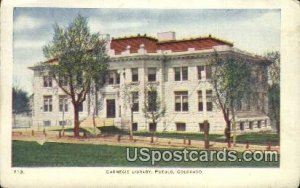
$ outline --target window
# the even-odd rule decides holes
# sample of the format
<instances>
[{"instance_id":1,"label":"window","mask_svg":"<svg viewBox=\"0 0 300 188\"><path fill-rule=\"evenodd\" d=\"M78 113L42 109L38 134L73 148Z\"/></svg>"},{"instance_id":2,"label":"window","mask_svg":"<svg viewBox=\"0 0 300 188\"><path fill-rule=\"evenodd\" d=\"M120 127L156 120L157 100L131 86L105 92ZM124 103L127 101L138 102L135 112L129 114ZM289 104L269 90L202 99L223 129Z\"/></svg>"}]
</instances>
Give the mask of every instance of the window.
<instances>
[{"instance_id":1,"label":"window","mask_svg":"<svg viewBox=\"0 0 300 188\"><path fill-rule=\"evenodd\" d=\"M202 99L203 95L202 97L202 91L198 91L198 111L203 111L203 97Z\"/></svg>"},{"instance_id":2,"label":"window","mask_svg":"<svg viewBox=\"0 0 300 188\"><path fill-rule=\"evenodd\" d=\"M108 84L112 85L110 84L114 84L114 72L109 72L109 75Z\"/></svg>"},{"instance_id":3,"label":"window","mask_svg":"<svg viewBox=\"0 0 300 188\"><path fill-rule=\"evenodd\" d=\"M204 77L203 73L204 75L203 71L204 73L204 66L199 66L197 67L198 73L198 80L200 80Z\"/></svg>"},{"instance_id":4,"label":"window","mask_svg":"<svg viewBox=\"0 0 300 188\"><path fill-rule=\"evenodd\" d=\"M244 122L240 122L240 130L243 131L244 129Z\"/></svg>"},{"instance_id":5,"label":"window","mask_svg":"<svg viewBox=\"0 0 300 188\"><path fill-rule=\"evenodd\" d=\"M181 71L179 67L175 68L174 69L175 77L175 81L180 81L181 79L181 74L180 73Z\"/></svg>"},{"instance_id":6,"label":"window","mask_svg":"<svg viewBox=\"0 0 300 188\"><path fill-rule=\"evenodd\" d=\"M148 80L149 82L153 82L156 81L156 68L148 68Z\"/></svg>"},{"instance_id":7,"label":"window","mask_svg":"<svg viewBox=\"0 0 300 188\"><path fill-rule=\"evenodd\" d=\"M116 84L120 84L120 74L116 71L110 71L108 75L108 84L111 85Z\"/></svg>"},{"instance_id":8,"label":"window","mask_svg":"<svg viewBox=\"0 0 300 188\"><path fill-rule=\"evenodd\" d=\"M155 91L148 91L148 111L156 111L157 105L156 107L157 101L156 101L157 99L157 92Z\"/></svg>"},{"instance_id":9,"label":"window","mask_svg":"<svg viewBox=\"0 0 300 188\"><path fill-rule=\"evenodd\" d=\"M211 79L212 77L212 69L210 65L206 65L204 66L199 66L197 67L198 75L198 80L200 80L204 78L204 71L206 76L206 79Z\"/></svg>"},{"instance_id":10,"label":"window","mask_svg":"<svg viewBox=\"0 0 300 188\"><path fill-rule=\"evenodd\" d=\"M59 121L59 125L61 126L65 126L66 125L66 121Z\"/></svg>"},{"instance_id":11,"label":"window","mask_svg":"<svg viewBox=\"0 0 300 188\"><path fill-rule=\"evenodd\" d=\"M174 79L175 81L179 81L188 80L188 67L178 67L174 68L175 77Z\"/></svg>"},{"instance_id":12,"label":"window","mask_svg":"<svg viewBox=\"0 0 300 188\"><path fill-rule=\"evenodd\" d=\"M156 131L156 123L149 123L149 131L154 132Z\"/></svg>"},{"instance_id":13,"label":"window","mask_svg":"<svg viewBox=\"0 0 300 188\"><path fill-rule=\"evenodd\" d=\"M49 76L44 76L43 79L43 83L44 87L52 87L52 78Z\"/></svg>"},{"instance_id":14,"label":"window","mask_svg":"<svg viewBox=\"0 0 300 188\"><path fill-rule=\"evenodd\" d=\"M206 79L211 79L212 77L212 69L210 65L207 65L205 66L206 70Z\"/></svg>"},{"instance_id":15,"label":"window","mask_svg":"<svg viewBox=\"0 0 300 188\"><path fill-rule=\"evenodd\" d=\"M139 97L138 92L132 92L132 111L134 112L138 112L139 110Z\"/></svg>"},{"instance_id":16,"label":"window","mask_svg":"<svg viewBox=\"0 0 300 188\"><path fill-rule=\"evenodd\" d=\"M62 112L67 112L68 110L68 99L66 95L60 95L59 98L59 111Z\"/></svg>"},{"instance_id":17,"label":"window","mask_svg":"<svg viewBox=\"0 0 300 188\"><path fill-rule=\"evenodd\" d=\"M46 126L44 127L51 126L51 121L50 120L47 120L43 121L43 125Z\"/></svg>"},{"instance_id":18,"label":"window","mask_svg":"<svg viewBox=\"0 0 300 188\"><path fill-rule=\"evenodd\" d=\"M138 124L136 123L132 123L132 131L137 131L138 129Z\"/></svg>"},{"instance_id":19,"label":"window","mask_svg":"<svg viewBox=\"0 0 300 188\"><path fill-rule=\"evenodd\" d=\"M267 127L267 123L268 123L266 118L265 123L265 127Z\"/></svg>"},{"instance_id":20,"label":"window","mask_svg":"<svg viewBox=\"0 0 300 188\"><path fill-rule=\"evenodd\" d=\"M67 78L62 76L59 76L59 85L62 86L67 86L68 84Z\"/></svg>"},{"instance_id":21,"label":"window","mask_svg":"<svg viewBox=\"0 0 300 188\"><path fill-rule=\"evenodd\" d=\"M186 91L183 91L179 92L175 92L175 111L188 111L188 92Z\"/></svg>"},{"instance_id":22,"label":"window","mask_svg":"<svg viewBox=\"0 0 300 188\"><path fill-rule=\"evenodd\" d=\"M252 130L253 128L253 122L249 122L249 129Z\"/></svg>"},{"instance_id":23,"label":"window","mask_svg":"<svg viewBox=\"0 0 300 188\"><path fill-rule=\"evenodd\" d=\"M44 112L52 112L52 96L44 96Z\"/></svg>"},{"instance_id":24,"label":"window","mask_svg":"<svg viewBox=\"0 0 300 188\"><path fill-rule=\"evenodd\" d=\"M78 110L79 112L83 112L83 103L80 103L78 106Z\"/></svg>"},{"instance_id":25,"label":"window","mask_svg":"<svg viewBox=\"0 0 300 188\"><path fill-rule=\"evenodd\" d=\"M259 121L261 120L257 121L257 127L260 128L261 128L261 121Z\"/></svg>"},{"instance_id":26,"label":"window","mask_svg":"<svg viewBox=\"0 0 300 188\"><path fill-rule=\"evenodd\" d=\"M138 82L138 68L133 68L132 70L131 68L132 76L132 82Z\"/></svg>"},{"instance_id":27,"label":"window","mask_svg":"<svg viewBox=\"0 0 300 188\"><path fill-rule=\"evenodd\" d=\"M186 131L186 124L184 123L176 123L176 130L179 131Z\"/></svg>"},{"instance_id":28,"label":"window","mask_svg":"<svg viewBox=\"0 0 300 188\"><path fill-rule=\"evenodd\" d=\"M115 71L116 79L116 84L120 84L120 74L116 72Z\"/></svg>"},{"instance_id":29,"label":"window","mask_svg":"<svg viewBox=\"0 0 300 188\"><path fill-rule=\"evenodd\" d=\"M207 111L212 111L213 109L212 94L212 90L206 90L206 105Z\"/></svg>"}]
</instances>

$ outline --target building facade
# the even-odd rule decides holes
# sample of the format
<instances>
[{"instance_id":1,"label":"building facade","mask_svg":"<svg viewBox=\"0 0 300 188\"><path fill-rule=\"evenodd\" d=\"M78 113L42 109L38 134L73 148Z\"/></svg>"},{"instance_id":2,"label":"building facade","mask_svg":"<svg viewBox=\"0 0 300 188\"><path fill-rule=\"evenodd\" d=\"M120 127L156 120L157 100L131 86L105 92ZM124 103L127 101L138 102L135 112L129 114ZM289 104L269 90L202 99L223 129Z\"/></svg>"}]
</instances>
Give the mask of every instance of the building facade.
<instances>
[{"instance_id":1,"label":"building facade","mask_svg":"<svg viewBox=\"0 0 300 188\"><path fill-rule=\"evenodd\" d=\"M240 131L270 129L269 119L267 115L267 64L265 59L234 48L232 43L209 36L196 38L176 40L174 32L158 33L157 38L141 35L119 38L112 38L108 45L108 52L110 56L109 69L105 85L100 91L101 101L101 107L98 113L99 118L112 118L115 126L127 130L131 124L131 114L133 119L132 127L134 131L175 131L198 132L203 131L203 121L208 120L210 127L210 132L224 132L225 124L222 112L213 101L213 89L209 81L212 73L211 58L215 51L221 54L235 55L246 59L253 64L253 74L257 75L257 80L262 85L257 89L258 97L251 97L246 101L241 101L237 114L237 129ZM33 66L34 76L33 82L34 100L33 126L52 126L73 125L73 108L70 100L51 78L38 66ZM165 109L164 116L160 118L158 122L154 123L150 119L145 117L145 107L149 87L155 88L156 95L161 102L161 106ZM93 114L93 106L92 101L93 97L90 93L81 108L79 116L82 121Z\"/></svg>"}]
</instances>

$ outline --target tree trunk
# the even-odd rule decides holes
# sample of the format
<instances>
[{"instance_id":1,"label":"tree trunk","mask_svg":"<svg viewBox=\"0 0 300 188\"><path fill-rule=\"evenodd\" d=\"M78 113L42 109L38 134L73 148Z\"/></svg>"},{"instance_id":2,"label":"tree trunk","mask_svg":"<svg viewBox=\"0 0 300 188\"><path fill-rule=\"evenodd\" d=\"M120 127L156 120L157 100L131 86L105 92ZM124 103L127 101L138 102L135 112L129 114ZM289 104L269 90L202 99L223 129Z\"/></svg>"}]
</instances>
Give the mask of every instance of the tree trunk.
<instances>
[{"instance_id":1,"label":"tree trunk","mask_svg":"<svg viewBox=\"0 0 300 188\"><path fill-rule=\"evenodd\" d=\"M73 104L74 108L74 137L78 137L80 136L79 131L79 115L78 106L77 104Z\"/></svg>"},{"instance_id":2,"label":"tree trunk","mask_svg":"<svg viewBox=\"0 0 300 188\"><path fill-rule=\"evenodd\" d=\"M226 120L224 121L226 121L225 136L227 142L229 147L231 146L231 130L230 125L231 123L229 119L227 117Z\"/></svg>"},{"instance_id":3,"label":"tree trunk","mask_svg":"<svg viewBox=\"0 0 300 188\"><path fill-rule=\"evenodd\" d=\"M232 124L233 132L233 146L236 146L236 136L237 138L236 131L236 125L235 118L235 114L234 110L232 110L232 114L233 126Z\"/></svg>"},{"instance_id":4,"label":"tree trunk","mask_svg":"<svg viewBox=\"0 0 300 188\"><path fill-rule=\"evenodd\" d=\"M93 121L94 133L96 133L96 121L95 119L97 115L97 118L99 114L98 109L99 108L98 103L98 90L96 86L95 87L95 99L94 97L95 101L94 99L95 102L93 112Z\"/></svg>"},{"instance_id":5,"label":"tree trunk","mask_svg":"<svg viewBox=\"0 0 300 188\"><path fill-rule=\"evenodd\" d=\"M133 107L129 108L131 109L131 117L129 129L130 133L130 140L133 140L133 132L132 128L133 122Z\"/></svg>"}]
</instances>

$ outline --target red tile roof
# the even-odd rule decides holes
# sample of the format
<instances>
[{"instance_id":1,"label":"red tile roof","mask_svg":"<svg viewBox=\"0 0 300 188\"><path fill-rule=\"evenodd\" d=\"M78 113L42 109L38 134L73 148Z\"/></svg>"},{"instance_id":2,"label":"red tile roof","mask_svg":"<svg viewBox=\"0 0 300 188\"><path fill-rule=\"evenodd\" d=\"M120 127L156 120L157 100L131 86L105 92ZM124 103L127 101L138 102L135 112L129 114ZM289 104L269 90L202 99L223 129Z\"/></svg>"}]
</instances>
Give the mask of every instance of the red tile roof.
<instances>
[{"instance_id":1,"label":"red tile roof","mask_svg":"<svg viewBox=\"0 0 300 188\"><path fill-rule=\"evenodd\" d=\"M195 50L211 49L214 46L222 45L226 45L233 46L233 44L229 42L215 38L210 36L206 37L202 37L187 39L176 40L166 41L159 41L155 38L144 35L143 36L139 35L135 36L120 38L112 38L111 45L111 49L115 50L115 54L117 55L121 54L121 52L126 50L127 46L130 46L130 53L137 53L139 48L141 44L144 44L144 47L148 53L154 53L158 50L172 50L173 52L177 52L188 51L188 48L195 48Z\"/></svg>"}]
</instances>

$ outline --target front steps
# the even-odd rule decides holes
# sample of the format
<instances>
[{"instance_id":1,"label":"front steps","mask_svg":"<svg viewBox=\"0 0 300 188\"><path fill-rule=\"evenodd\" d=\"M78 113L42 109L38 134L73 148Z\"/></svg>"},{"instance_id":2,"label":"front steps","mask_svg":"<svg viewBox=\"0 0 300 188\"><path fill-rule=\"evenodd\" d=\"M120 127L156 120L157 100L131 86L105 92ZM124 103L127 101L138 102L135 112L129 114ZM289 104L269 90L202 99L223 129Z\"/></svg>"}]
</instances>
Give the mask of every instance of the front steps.
<instances>
[{"instance_id":1,"label":"front steps","mask_svg":"<svg viewBox=\"0 0 300 188\"><path fill-rule=\"evenodd\" d=\"M95 118L95 125L96 127L94 127L94 123L93 117L88 117L80 123L80 127L88 132L93 135L97 135L101 134L101 131L97 127L114 126L114 119L112 118Z\"/></svg>"}]
</instances>

